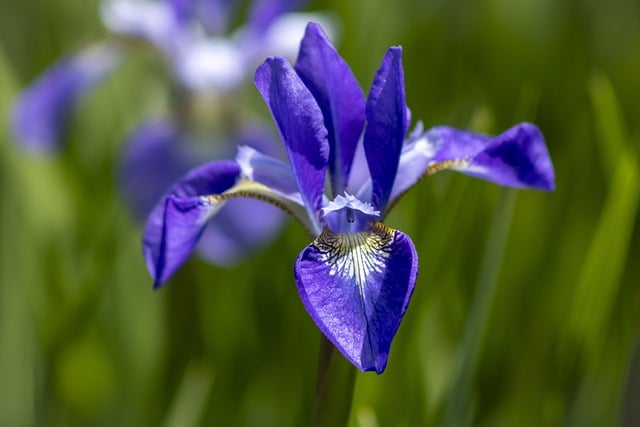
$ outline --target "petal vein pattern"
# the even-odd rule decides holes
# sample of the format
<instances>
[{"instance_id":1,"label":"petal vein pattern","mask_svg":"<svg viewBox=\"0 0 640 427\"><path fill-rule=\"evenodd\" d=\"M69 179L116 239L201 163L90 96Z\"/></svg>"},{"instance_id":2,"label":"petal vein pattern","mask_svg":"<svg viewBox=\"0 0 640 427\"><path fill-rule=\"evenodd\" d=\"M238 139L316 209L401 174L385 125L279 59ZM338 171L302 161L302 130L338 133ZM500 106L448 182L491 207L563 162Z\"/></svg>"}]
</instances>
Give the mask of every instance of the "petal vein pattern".
<instances>
[{"instance_id":1,"label":"petal vein pattern","mask_svg":"<svg viewBox=\"0 0 640 427\"><path fill-rule=\"evenodd\" d=\"M300 254L296 263L295 272L299 293L305 307L320 329L347 359L363 371L383 372L386 366L391 343L397 331L414 289L418 269L416 250L407 235L375 221L369 230L357 233L334 233L328 228Z\"/></svg>"},{"instance_id":2,"label":"petal vein pattern","mask_svg":"<svg viewBox=\"0 0 640 427\"><path fill-rule=\"evenodd\" d=\"M385 266L385 262L389 255L390 240L391 236L387 235L381 235L365 232L359 233L346 233L342 234L324 233L316 244L321 253L320 260L330 266L329 274L333 276L338 275L343 279L352 280L359 289L362 299L366 299L364 291L368 278L374 274L383 274Z\"/></svg>"}]
</instances>

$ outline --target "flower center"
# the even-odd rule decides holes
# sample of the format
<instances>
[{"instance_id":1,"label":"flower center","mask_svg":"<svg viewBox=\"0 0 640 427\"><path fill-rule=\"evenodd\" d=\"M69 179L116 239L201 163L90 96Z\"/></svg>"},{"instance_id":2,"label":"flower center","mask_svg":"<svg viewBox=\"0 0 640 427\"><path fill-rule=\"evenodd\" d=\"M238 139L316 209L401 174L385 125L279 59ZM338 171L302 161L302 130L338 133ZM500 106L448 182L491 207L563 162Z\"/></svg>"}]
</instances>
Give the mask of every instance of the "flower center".
<instances>
[{"instance_id":1,"label":"flower center","mask_svg":"<svg viewBox=\"0 0 640 427\"><path fill-rule=\"evenodd\" d=\"M357 198L345 192L344 196L339 195L322 209L324 218L331 231L335 233L355 233L365 231L369 229L371 223L377 219L380 215L380 211L374 209L372 205Z\"/></svg>"}]
</instances>

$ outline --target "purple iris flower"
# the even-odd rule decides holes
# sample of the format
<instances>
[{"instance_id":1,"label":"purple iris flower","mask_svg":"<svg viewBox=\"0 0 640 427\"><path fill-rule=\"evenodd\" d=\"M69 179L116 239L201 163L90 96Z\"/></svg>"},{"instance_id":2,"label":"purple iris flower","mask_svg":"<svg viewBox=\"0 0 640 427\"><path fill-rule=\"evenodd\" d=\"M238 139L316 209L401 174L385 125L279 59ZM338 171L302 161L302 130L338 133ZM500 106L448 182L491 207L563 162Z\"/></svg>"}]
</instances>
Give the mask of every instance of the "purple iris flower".
<instances>
[{"instance_id":1,"label":"purple iris flower","mask_svg":"<svg viewBox=\"0 0 640 427\"><path fill-rule=\"evenodd\" d=\"M247 24L230 33L228 26L236 2L225 0L102 0L101 15L106 26L114 35L115 39L91 45L60 60L35 80L17 99L12 113L12 129L17 142L33 152L54 153L59 147L70 111L78 101L121 63L125 39L131 38L145 41L159 51L173 72L175 86L188 91L198 90L228 93L246 81L250 71L266 56L277 53L286 56L293 56L298 48L294 41L301 37L307 20L318 15L289 13L301 4L303 0L255 0L249 12Z\"/></svg>"},{"instance_id":2,"label":"purple iris flower","mask_svg":"<svg viewBox=\"0 0 640 427\"><path fill-rule=\"evenodd\" d=\"M255 0L249 5L245 25L231 31L229 25L235 15L238 2L227 0L102 0L100 12L103 22L114 36L111 40L94 44L57 62L21 94L13 107L12 128L17 144L31 152L48 154L57 152L64 140L64 131L74 106L121 63L132 39L154 49L170 70L173 99L172 112L162 117L153 117L140 124L127 139L121 157L118 174L121 191L137 218L144 219L167 188L184 173L207 160L232 156L239 144L248 145L275 156L282 151L271 127L242 118L235 91L250 81L249 76L265 56L276 54L294 57L307 20L320 16L291 12L302 5L303 0ZM269 242L285 219L278 209L269 207L258 214L252 207L258 202L246 200L231 203L211 222L198 247L201 256L217 265L231 265L253 250ZM206 130L199 121L201 116L206 116Z\"/></svg>"},{"instance_id":3,"label":"purple iris flower","mask_svg":"<svg viewBox=\"0 0 640 427\"><path fill-rule=\"evenodd\" d=\"M189 256L206 226L225 204L239 197L249 197L269 202L284 209L302 224L314 241L299 253L294 265L295 281L304 306L324 335L360 370L382 373L386 366L391 344L409 304L418 272L418 256L412 241L406 234L385 225L381 222L401 196L423 177L447 169L482 178L506 186L552 190L554 186L554 170L541 132L533 124L521 123L494 137L443 126L424 131L420 125L408 135L409 115L406 105L401 47L392 47L387 50L366 99L348 65L338 54L318 24L311 23L307 27L294 68L282 57L270 57L257 69L254 80L276 123L288 155L286 163L248 147L240 147L236 161L213 162L191 171L173 186L149 217L145 231L143 245L147 266L157 287L164 283Z\"/></svg>"}]
</instances>

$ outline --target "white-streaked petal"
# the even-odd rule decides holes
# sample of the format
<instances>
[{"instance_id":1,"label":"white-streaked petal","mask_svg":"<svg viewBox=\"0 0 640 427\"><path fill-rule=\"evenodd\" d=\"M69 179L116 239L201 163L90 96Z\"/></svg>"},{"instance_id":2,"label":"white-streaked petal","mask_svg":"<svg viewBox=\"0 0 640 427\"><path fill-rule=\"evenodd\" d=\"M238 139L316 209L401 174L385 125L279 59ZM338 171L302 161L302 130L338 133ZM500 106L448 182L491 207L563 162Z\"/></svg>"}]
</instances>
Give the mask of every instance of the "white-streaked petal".
<instances>
[{"instance_id":1,"label":"white-streaked petal","mask_svg":"<svg viewBox=\"0 0 640 427\"><path fill-rule=\"evenodd\" d=\"M296 262L294 270L299 293L306 309L318 327L345 357L361 370L382 373L386 366L390 346L408 306L415 285L418 269L417 253L409 237L380 223L373 223L367 232L336 234L327 229L315 241L302 251Z\"/></svg>"},{"instance_id":2,"label":"white-streaked petal","mask_svg":"<svg viewBox=\"0 0 640 427\"><path fill-rule=\"evenodd\" d=\"M297 186L296 180L291 171L291 167L278 159L264 154L248 146L239 146L236 161L241 169L242 178L260 183L293 202L302 205L303 203L302 198Z\"/></svg>"}]
</instances>

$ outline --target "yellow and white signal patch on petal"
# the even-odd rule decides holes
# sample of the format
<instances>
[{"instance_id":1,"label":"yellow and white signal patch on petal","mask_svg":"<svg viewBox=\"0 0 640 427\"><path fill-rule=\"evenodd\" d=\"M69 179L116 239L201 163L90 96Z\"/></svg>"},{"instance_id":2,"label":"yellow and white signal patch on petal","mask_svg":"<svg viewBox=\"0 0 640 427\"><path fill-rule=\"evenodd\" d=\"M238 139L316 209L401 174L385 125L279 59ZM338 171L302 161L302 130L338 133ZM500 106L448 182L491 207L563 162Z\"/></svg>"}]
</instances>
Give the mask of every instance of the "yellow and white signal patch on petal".
<instances>
[{"instance_id":1,"label":"yellow and white signal patch on petal","mask_svg":"<svg viewBox=\"0 0 640 427\"><path fill-rule=\"evenodd\" d=\"M297 259L294 271L299 293L305 307L325 335L345 356L361 370L381 373L386 365L391 343L407 307L414 288L418 268L416 250L407 235L378 222L372 222L367 230L354 233L335 233L328 226L317 239L303 250Z\"/></svg>"},{"instance_id":2,"label":"yellow and white signal patch on petal","mask_svg":"<svg viewBox=\"0 0 640 427\"><path fill-rule=\"evenodd\" d=\"M329 275L334 276L338 275L343 279L351 280L362 290L371 274L383 274L393 241L393 230L381 223L372 223L371 230L355 233L334 233L327 227L314 243L321 254L320 260L330 266Z\"/></svg>"}]
</instances>

